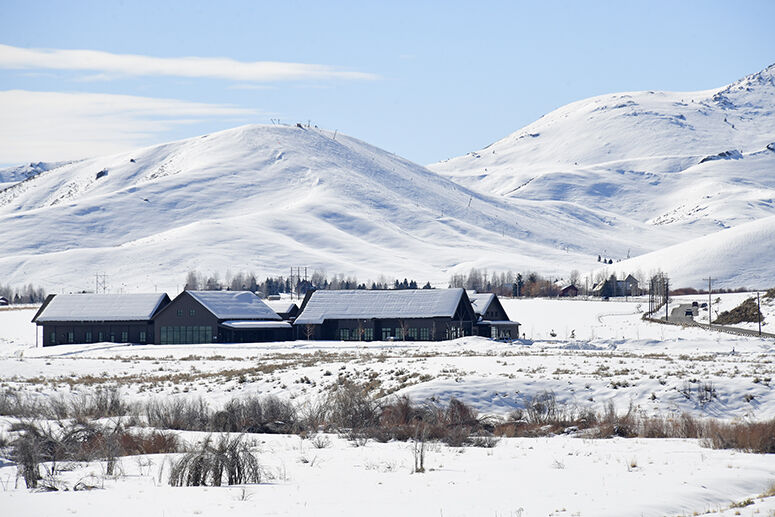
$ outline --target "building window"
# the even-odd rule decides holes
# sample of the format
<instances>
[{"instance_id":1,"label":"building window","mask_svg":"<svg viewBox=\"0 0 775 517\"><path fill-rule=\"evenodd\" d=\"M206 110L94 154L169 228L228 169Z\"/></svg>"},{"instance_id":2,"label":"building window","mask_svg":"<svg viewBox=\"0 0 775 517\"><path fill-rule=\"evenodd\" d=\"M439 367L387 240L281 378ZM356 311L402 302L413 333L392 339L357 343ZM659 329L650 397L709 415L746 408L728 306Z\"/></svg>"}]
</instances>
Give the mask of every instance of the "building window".
<instances>
[{"instance_id":1,"label":"building window","mask_svg":"<svg viewBox=\"0 0 775 517\"><path fill-rule=\"evenodd\" d=\"M91 343L92 341L92 331L86 331L85 333L85 337L84 339L85 343Z\"/></svg>"},{"instance_id":2,"label":"building window","mask_svg":"<svg viewBox=\"0 0 775 517\"><path fill-rule=\"evenodd\" d=\"M373 339L373 328L365 328L364 331L364 340L367 341L372 341Z\"/></svg>"},{"instance_id":3,"label":"building window","mask_svg":"<svg viewBox=\"0 0 775 517\"><path fill-rule=\"evenodd\" d=\"M56 344L56 332L54 331L53 330L50 334L50 344Z\"/></svg>"},{"instance_id":4,"label":"building window","mask_svg":"<svg viewBox=\"0 0 775 517\"><path fill-rule=\"evenodd\" d=\"M192 309L189 310L189 316L194 317L196 314L196 310L192 308Z\"/></svg>"},{"instance_id":5,"label":"building window","mask_svg":"<svg viewBox=\"0 0 775 517\"><path fill-rule=\"evenodd\" d=\"M417 328L410 328L408 329L408 333L407 335L410 340L417 340L418 330Z\"/></svg>"},{"instance_id":6,"label":"building window","mask_svg":"<svg viewBox=\"0 0 775 517\"><path fill-rule=\"evenodd\" d=\"M104 340L104 333L101 331L99 331L98 334L98 340L99 342L103 342Z\"/></svg>"},{"instance_id":7,"label":"building window","mask_svg":"<svg viewBox=\"0 0 775 517\"><path fill-rule=\"evenodd\" d=\"M139 341L142 343L146 343L146 331L140 331L139 334Z\"/></svg>"},{"instance_id":8,"label":"building window","mask_svg":"<svg viewBox=\"0 0 775 517\"><path fill-rule=\"evenodd\" d=\"M182 317L183 315L183 310L181 309L177 309L177 315L178 317Z\"/></svg>"},{"instance_id":9,"label":"building window","mask_svg":"<svg viewBox=\"0 0 775 517\"><path fill-rule=\"evenodd\" d=\"M403 340L404 338L404 333L402 328L398 327L396 328L395 329L395 334L396 339Z\"/></svg>"},{"instance_id":10,"label":"building window","mask_svg":"<svg viewBox=\"0 0 775 517\"><path fill-rule=\"evenodd\" d=\"M213 331L211 326L163 326L160 330L160 340L161 344L192 344L211 343L213 339Z\"/></svg>"},{"instance_id":11,"label":"building window","mask_svg":"<svg viewBox=\"0 0 775 517\"><path fill-rule=\"evenodd\" d=\"M68 343L74 343L74 332L72 331L68 331L67 335L67 339Z\"/></svg>"},{"instance_id":12,"label":"building window","mask_svg":"<svg viewBox=\"0 0 775 517\"><path fill-rule=\"evenodd\" d=\"M422 340L426 341L430 340L429 329L430 328L425 328L420 328L419 331L420 340Z\"/></svg>"},{"instance_id":13,"label":"building window","mask_svg":"<svg viewBox=\"0 0 775 517\"><path fill-rule=\"evenodd\" d=\"M122 331L121 334L121 342L125 343L128 342L128 332L126 331Z\"/></svg>"},{"instance_id":14,"label":"building window","mask_svg":"<svg viewBox=\"0 0 775 517\"><path fill-rule=\"evenodd\" d=\"M346 341L350 339L350 332L348 328L340 328L339 331L339 339L343 341Z\"/></svg>"},{"instance_id":15,"label":"building window","mask_svg":"<svg viewBox=\"0 0 775 517\"><path fill-rule=\"evenodd\" d=\"M382 340L384 341L389 340L389 339L391 336L391 329L389 328L383 328L382 331Z\"/></svg>"}]
</instances>

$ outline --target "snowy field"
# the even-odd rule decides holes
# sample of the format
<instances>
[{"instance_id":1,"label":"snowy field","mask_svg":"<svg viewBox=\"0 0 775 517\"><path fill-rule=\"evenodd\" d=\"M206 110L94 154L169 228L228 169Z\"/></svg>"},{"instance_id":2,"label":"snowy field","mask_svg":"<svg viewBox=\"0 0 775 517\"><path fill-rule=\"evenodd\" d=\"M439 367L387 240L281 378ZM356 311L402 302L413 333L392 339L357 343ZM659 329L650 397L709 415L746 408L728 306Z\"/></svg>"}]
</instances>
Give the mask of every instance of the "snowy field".
<instances>
[{"instance_id":1,"label":"snowy field","mask_svg":"<svg viewBox=\"0 0 775 517\"><path fill-rule=\"evenodd\" d=\"M345 380L368 384L375 396L407 395L414 401L432 400L443 404L454 397L475 407L481 413L504 417L546 390L555 393L559 404L602 411L610 402L622 413L630 406L644 415L690 415L736 421L775 419L773 388L775 341L644 322L640 318L647 300L616 301L540 300L502 300L511 318L522 322L526 340L504 344L477 337L437 343L403 342L392 343L298 342L240 345L142 346L99 344L35 348L34 309L0 310L0 389L18 389L42 399L86 392L101 386L118 386L130 400L201 398L215 408L242 394L275 395L300 405L314 401ZM688 515L722 511L728 515L775 515L775 462L771 456L705 448L696 440L660 439L586 439L570 436L543 438L502 438L494 448L458 448L431 443L424 474L412 474L412 443L370 441L360 448L333 434L330 446L319 449L298 436L250 434L265 472L265 483L243 487L173 488L168 486L169 455L129 457L121 460L121 476L104 476L104 463L74 464L64 475L75 481L93 474L105 490L59 493L30 493L16 477L16 467L0 459L0 499L5 515L45 515L54 505L72 515L99 515L109 503L117 515L218 515L227 511L233 515L382 515ZM750 295L721 295L723 309L732 308ZM202 433L182 433L190 444L201 438ZM1 419L0 438L11 419ZM729 508L750 498L752 505Z\"/></svg>"}]
</instances>

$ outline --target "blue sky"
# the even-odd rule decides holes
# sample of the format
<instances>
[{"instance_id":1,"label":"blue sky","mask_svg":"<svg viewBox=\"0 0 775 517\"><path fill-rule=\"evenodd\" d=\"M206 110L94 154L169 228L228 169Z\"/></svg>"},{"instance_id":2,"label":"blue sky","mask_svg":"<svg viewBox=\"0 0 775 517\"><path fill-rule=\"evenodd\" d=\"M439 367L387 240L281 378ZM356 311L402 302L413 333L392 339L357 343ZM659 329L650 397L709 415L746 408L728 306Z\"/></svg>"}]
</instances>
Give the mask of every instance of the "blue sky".
<instances>
[{"instance_id":1,"label":"blue sky","mask_svg":"<svg viewBox=\"0 0 775 517\"><path fill-rule=\"evenodd\" d=\"M273 117L288 123L311 120L313 124L343 132L423 164L463 154L497 140L566 103L602 93L637 90L700 90L721 86L775 63L775 2L454 2L144 2L140 1L50 2L1 0L0 5L0 164L79 158L192 136L247 123L269 123Z\"/></svg>"}]
</instances>

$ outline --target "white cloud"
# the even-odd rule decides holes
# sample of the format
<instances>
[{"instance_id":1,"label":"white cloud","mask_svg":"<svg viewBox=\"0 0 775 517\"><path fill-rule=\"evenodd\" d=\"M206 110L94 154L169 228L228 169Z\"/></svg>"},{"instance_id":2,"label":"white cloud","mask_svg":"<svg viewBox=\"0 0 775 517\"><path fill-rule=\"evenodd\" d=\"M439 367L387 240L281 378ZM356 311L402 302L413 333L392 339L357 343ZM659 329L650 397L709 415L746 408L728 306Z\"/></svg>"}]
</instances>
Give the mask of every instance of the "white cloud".
<instances>
[{"instance_id":1,"label":"white cloud","mask_svg":"<svg viewBox=\"0 0 775 517\"><path fill-rule=\"evenodd\" d=\"M250 82L267 82L333 79L356 80L368 80L378 78L375 74L343 70L326 65L267 61L242 62L227 58L182 57L178 58L163 58L139 55L117 54L92 50L28 49L0 44L0 68L9 69L44 69L85 71L100 72L93 77L107 78L117 76L169 76L199 78L214 78Z\"/></svg>"},{"instance_id":2,"label":"white cloud","mask_svg":"<svg viewBox=\"0 0 775 517\"><path fill-rule=\"evenodd\" d=\"M108 94L45 92L11 90L0 93L0 163L15 164L33 161L49 161L75 159L123 151L164 140L167 132L183 124L191 124L215 117L234 121L234 125L246 122L258 115L258 111L225 105L190 102L170 99Z\"/></svg>"}]
</instances>

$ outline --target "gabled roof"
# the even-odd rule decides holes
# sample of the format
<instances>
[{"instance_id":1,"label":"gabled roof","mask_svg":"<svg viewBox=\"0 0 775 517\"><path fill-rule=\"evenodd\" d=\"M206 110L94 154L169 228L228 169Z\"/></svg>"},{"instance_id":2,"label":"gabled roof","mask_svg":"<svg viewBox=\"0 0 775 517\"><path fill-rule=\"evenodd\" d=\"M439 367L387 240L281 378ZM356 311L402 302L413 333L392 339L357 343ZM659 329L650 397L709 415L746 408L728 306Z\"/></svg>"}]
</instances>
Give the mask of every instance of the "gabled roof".
<instances>
[{"instance_id":1,"label":"gabled roof","mask_svg":"<svg viewBox=\"0 0 775 517\"><path fill-rule=\"evenodd\" d=\"M281 320L282 318L278 315L259 298L253 293L249 291L185 291L213 314L216 318L226 320Z\"/></svg>"},{"instance_id":2,"label":"gabled roof","mask_svg":"<svg viewBox=\"0 0 775 517\"><path fill-rule=\"evenodd\" d=\"M166 294L150 293L152 294L65 294L53 295L35 316L34 322L117 321L141 321L150 320L162 304L170 299Z\"/></svg>"},{"instance_id":3,"label":"gabled roof","mask_svg":"<svg viewBox=\"0 0 775 517\"><path fill-rule=\"evenodd\" d=\"M313 292L307 300L300 315L295 319L295 324L321 324L328 319L368 319L372 318L387 319L446 317L453 318L464 293L462 288L448 289L369 290L321 290Z\"/></svg>"},{"instance_id":4,"label":"gabled roof","mask_svg":"<svg viewBox=\"0 0 775 517\"><path fill-rule=\"evenodd\" d=\"M494 293L476 293L468 295L475 313L481 315L485 313L495 298Z\"/></svg>"}]
</instances>

